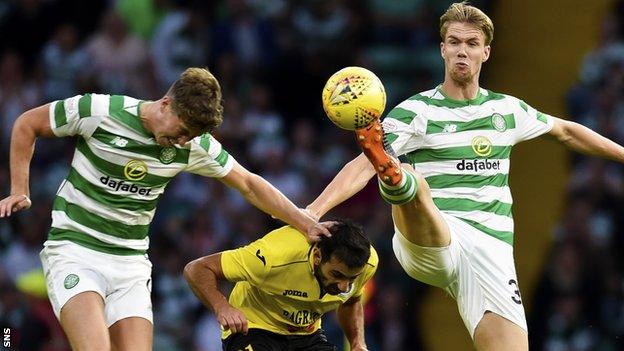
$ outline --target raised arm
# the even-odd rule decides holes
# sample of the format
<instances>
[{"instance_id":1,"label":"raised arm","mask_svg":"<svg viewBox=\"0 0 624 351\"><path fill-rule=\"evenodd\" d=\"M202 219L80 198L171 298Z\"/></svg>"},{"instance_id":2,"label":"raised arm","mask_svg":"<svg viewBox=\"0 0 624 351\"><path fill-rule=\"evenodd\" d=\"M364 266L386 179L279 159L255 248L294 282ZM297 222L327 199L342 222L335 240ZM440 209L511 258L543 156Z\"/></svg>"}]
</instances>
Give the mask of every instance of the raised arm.
<instances>
[{"instance_id":1,"label":"raised arm","mask_svg":"<svg viewBox=\"0 0 624 351\"><path fill-rule=\"evenodd\" d=\"M338 307L337 312L338 321L350 345L352 351L366 351L367 347L365 342L364 329L364 321L363 306L360 300L360 297L355 297L350 299Z\"/></svg>"},{"instance_id":2,"label":"raised arm","mask_svg":"<svg viewBox=\"0 0 624 351\"><path fill-rule=\"evenodd\" d=\"M307 209L315 218L320 218L333 208L363 189L375 173L374 168L363 153L345 165L318 197L309 205L308 204Z\"/></svg>"},{"instance_id":3,"label":"raised arm","mask_svg":"<svg viewBox=\"0 0 624 351\"><path fill-rule=\"evenodd\" d=\"M247 334L248 328L248 323L244 314L239 310L230 305L226 297L218 290L218 281L226 279L223 272L221 264L221 253L217 253L212 255L199 258L187 264L184 269L184 276L195 295L199 298L202 303L213 311L219 323L226 329L230 329L232 333L242 332Z\"/></svg>"},{"instance_id":4,"label":"raised arm","mask_svg":"<svg viewBox=\"0 0 624 351\"><path fill-rule=\"evenodd\" d=\"M54 136L50 126L49 117L49 103L23 113L14 123L11 137L10 152L10 166L11 186L10 195L0 201L0 217L9 216L14 212L29 208L31 204L29 197L29 167L34 151L35 141L37 137L49 137Z\"/></svg>"},{"instance_id":5,"label":"raised arm","mask_svg":"<svg viewBox=\"0 0 624 351\"><path fill-rule=\"evenodd\" d=\"M554 118L554 125L549 134L571 149L587 155L597 156L622 163L624 163L624 148L616 143L586 127L577 123L556 118Z\"/></svg>"},{"instance_id":6,"label":"raised arm","mask_svg":"<svg viewBox=\"0 0 624 351\"><path fill-rule=\"evenodd\" d=\"M307 234L309 241L319 241L321 236L332 236L325 225L317 223L317 221L304 211L298 208L282 193L263 178L247 170L236 162L231 171L224 177L219 179L225 184L238 190L247 201L263 211L291 225L300 231Z\"/></svg>"}]
</instances>

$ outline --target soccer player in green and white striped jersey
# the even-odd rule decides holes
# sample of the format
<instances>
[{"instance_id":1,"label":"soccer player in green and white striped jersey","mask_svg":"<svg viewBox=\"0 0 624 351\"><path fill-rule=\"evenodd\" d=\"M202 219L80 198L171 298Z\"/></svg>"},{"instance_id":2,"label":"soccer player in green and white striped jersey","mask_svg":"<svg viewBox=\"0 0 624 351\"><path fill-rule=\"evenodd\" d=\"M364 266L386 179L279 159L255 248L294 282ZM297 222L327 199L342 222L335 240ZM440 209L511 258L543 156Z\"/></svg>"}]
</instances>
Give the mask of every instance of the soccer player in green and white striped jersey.
<instances>
[{"instance_id":1,"label":"soccer player in green and white striped jersey","mask_svg":"<svg viewBox=\"0 0 624 351\"><path fill-rule=\"evenodd\" d=\"M144 101L126 96L87 94L53 102L26 112L16 120L13 128L10 153L11 173L11 195L0 201L0 217L8 216L13 212L29 208L29 164L33 154L36 137L73 136L78 140L69 174L61 185L53 204L51 229L41 254L50 301L74 350L151 350L153 337L150 291L151 265L147 257L149 225L153 218L157 203L167 184L178 173L184 171L215 178L236 189L253 205L302 231L312 242L322 235L329 235L326 224L319 224L261 177L249 172L224 150L219 142L210 134L222 121L221 93L219 83L207 69L189 67L160 100Z\"/></svg>"},{"instance_id":2,"label":"soccer player in green and white striped jersey","mask_svg":"<svg viewBox=\"0 0 624 351\"><path fill-rule=\"evenodd\" d=\"M388 113L382 124L379 120L356 132L363 154L347 164L308 209L313 215L320 216L364 187L371 177L377 172L381 197L391 205L395 229L393 248L398 260L406 272L413 278L445 290L457 300L459 312L478 350L528 350L527 327L513 259L513 237L512 200L508 182L510 150L516 143L545 134L551 135L573 150L617 161L624 162L624 148L581 125L541 113L517 98L484 89L479 86L479 76L482 64L489 58L493 31L493 23L482 11L465 3L454 3L440 19L441 55L445 63L445 79L441 85L405 100ZM405 164L399 165L392 153L401 157Z\"/></svg>"}]
</instances>

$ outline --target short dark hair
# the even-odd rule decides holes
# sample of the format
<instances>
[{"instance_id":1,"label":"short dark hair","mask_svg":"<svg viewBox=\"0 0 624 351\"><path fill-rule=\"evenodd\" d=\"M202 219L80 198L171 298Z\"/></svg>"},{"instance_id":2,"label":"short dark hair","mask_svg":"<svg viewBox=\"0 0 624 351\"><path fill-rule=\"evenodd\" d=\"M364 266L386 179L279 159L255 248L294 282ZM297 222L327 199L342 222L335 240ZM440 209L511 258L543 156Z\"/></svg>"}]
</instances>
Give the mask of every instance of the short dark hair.
<instances>
[{"instance_id":1,"label":"short dark hair","mask_svg":"<svg viewBox=\"0 0 624 351\"><path fill-rule=\"evenodd\" d=\"M337 220L338 223L330 229L332 237L323 237L317 245L321 253L321 263L325 263L331 259L332 255L341 262L351 269L363 267L367 263L370 256L370 248L371 244L368 238L363 233L362 227L348 220Z\"/></svg>"}]
</instances>

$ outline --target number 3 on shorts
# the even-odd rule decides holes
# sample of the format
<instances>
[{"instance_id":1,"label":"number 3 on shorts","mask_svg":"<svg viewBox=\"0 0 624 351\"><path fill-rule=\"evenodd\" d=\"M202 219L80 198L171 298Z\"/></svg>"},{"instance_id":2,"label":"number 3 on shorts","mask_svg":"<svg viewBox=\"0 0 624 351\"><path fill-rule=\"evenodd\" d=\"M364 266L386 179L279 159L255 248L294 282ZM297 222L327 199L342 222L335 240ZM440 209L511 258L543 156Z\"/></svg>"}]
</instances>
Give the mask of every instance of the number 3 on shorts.
<instances>
[{"instance_id":1,"label":"number 3 on shorts","mask_svg":"<svg viewBox=\"0 0 624 351\"><path fill-rule=\"evenodd\" d=\"M521 297L518 285L516 280L514 279L510 279L508 283L508 284L513 286L515 288L514 292L515 296L511 296L511 299L517 304L522 304Z\"/></svg>"}]
</instances>

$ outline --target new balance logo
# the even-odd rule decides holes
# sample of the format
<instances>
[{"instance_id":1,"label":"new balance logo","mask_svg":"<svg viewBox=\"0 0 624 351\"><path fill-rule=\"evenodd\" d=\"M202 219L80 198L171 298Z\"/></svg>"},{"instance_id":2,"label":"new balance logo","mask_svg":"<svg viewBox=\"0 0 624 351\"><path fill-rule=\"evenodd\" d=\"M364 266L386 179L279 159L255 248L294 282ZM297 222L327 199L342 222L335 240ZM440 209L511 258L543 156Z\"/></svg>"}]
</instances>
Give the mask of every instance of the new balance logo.
<instances>
[{"instance_id":1,"label":"new balance logo","mask_svg":"<svg viewBox=\"0 0 624 351\"><path fill-rule=\"evenodd\" d=\"M118 136L117 136L111 140L110 143L111 144L112 144L119 147L124 147L128 144L128 140L122 138Z\"/></svg>"},{"instance_id":2,"label":"new balance logo","mask_svg":"<svg viewBox=\"0 0 624 351\"><path fill-rule=\"evenodd\" d=\"M442 132L445 133L455 133L457 130L457 125L455 124L446 124L443 129Z\"/></svg>"},{"instance_id":3,"label":"new balance logo","mask_svg":"<svg viewBox=\"0 0 624 351\"><path fill-rule=\"evenodd\" d=\"M256 252L256 257L258 257L262 262L265 267L266 265L266 261L265 257L260 254L260 250L258 249Z\"/></svg>"}]
</instances>

